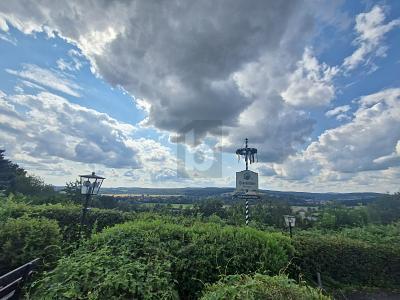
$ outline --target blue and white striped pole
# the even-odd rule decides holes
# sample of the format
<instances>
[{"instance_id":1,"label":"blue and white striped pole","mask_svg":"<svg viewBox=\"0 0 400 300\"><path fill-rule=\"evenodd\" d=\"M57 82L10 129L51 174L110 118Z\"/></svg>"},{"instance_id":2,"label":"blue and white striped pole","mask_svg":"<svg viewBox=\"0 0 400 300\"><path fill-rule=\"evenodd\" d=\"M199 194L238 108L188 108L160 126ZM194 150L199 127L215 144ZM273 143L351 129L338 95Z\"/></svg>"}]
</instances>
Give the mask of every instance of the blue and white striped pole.
<instances>
[{"instance_id":1,"label":"blue and white striped pole","mask_svg":"<svg viewBox=\"0 0 400 300\"><path fill-rule=\"evenodd\" d=\"M248 225L249 221L249 203L247 198L246 200L246 208L245 206L246 213L246 217L245 215L246 219L246 226Z\"/></svg>"}]
</instances>

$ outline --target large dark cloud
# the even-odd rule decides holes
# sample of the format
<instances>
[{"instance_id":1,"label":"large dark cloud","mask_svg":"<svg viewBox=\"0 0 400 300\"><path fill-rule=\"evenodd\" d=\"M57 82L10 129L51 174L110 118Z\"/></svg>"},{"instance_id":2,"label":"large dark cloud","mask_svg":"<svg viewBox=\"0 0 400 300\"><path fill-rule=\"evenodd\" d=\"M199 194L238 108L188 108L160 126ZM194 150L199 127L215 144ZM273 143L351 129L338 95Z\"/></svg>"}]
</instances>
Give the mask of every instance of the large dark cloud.
<instances>
[{"instance_id":1,"label":"large dark cloud","mask_svg":"<svg viewBox=\"0 0 400 300\"><path fill-rule=\"evenodd\" d=\"M0 17L26 33L37 31L55 32L77 45L90 60L95 71L112 84L121 86L136 98L142 99L149 104L149 115L144 124L179 135L181 129L196 120L212 120L221 121L225 135L224 149L229 150L246 136L251 136L257 144L265 149L264 159L271 161L282 160L307 138L312 129L312 123L307 115L285 103L280 95L287 87L288 76L296 67L296 63L302 56L307 39L312 31L317 4L310 5L301 1L132 1L16 1L0 4ZM215 128L214 123L202 122L195 130L200 137L217 134L222 128ZM248 111L257 109L260 113L253 124L244 124L241 120L249 117ZM248 86L249 82L257 81L257 86ZM251 68L257 73L250 73Z\"/></svg>"},{"instance_id":2,"label":"large dark cloud","mask_svg":"<svg viewBox=\"0 0 400 300\"><path fill-rule=\"evenodd\" d=\"M147 124L176 133L194 120L221 120L224 126L237 127L239 115L254 101L254 97L247 97L241 93L233 77L234 73L244 68L246 64L256 61L266 53L275 53L287 32L295 29L289 26L294 14L300 10L298 1L254 1L250 3L242 1L202 2L158 2L138 2L135 8L136 12L121 36L112 41L101 55L94 55L99 73L111 83L121 85L137 97L146 99L151 105ZM213 132L214 126L206 127L209 123L205 122L195 129L200 133Z\"/></svg>"}]
</instances>

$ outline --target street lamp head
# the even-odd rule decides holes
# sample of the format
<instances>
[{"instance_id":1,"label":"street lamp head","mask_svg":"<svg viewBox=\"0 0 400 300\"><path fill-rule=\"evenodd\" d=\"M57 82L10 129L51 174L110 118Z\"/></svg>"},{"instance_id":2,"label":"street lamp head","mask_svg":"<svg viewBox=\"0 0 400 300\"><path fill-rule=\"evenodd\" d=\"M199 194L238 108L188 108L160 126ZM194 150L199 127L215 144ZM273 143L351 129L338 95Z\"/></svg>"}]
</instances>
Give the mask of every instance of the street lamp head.
<instances>
[{"instance_id":1,"label":"street lamp head","mask_svg":"<svg viewBox=\"0 0 400 300\"><path fill-rule=\"evenodd\" d=\"M295 222L296 220L295 216L288 215L284 215L285 225L288 227L293 227L295 226Z\"/></svg>"},{"instance_id":2,"label":"street lamp head","mask_svg":"<svg viewBox=\"0 0 400 300\"><path fill-rule=\"evenodd\" d=\"M93 173L89 175L79 175L80 179L81 190L81 194L90 195L94 195L98 194L98 193L103 181L106 178L99 176L95 175L95 172L91 172Z\"/></svg>"}]
</instances>

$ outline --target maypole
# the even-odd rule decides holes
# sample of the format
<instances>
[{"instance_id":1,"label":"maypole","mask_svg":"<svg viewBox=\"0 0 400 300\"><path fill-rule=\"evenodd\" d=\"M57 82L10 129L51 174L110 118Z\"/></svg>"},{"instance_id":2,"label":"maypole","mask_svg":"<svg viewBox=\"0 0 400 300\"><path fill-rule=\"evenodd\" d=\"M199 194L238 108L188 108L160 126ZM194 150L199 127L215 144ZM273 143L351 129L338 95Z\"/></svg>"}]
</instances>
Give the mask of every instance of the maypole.
<instances>
[{"instance_id":1,"label":"maypole","mask_svg":"<svg viewBox=\"0 0 400 300\"><path fill-rule=\"evenodd\" d=\"M248 225L250 220L249 205L249 200L254 199L259 199L257 194L258 190L258 174L255 172L249 170L249 164L256 162L257 152L257 148L248 148L248 140L246 137L245 142L245 147L236 150L239 161L241 157L245 160L246 168L245 170L236 173L236 186L235 197L245 200L245 217L246 225Z\"/></svg>"}]
</instances>

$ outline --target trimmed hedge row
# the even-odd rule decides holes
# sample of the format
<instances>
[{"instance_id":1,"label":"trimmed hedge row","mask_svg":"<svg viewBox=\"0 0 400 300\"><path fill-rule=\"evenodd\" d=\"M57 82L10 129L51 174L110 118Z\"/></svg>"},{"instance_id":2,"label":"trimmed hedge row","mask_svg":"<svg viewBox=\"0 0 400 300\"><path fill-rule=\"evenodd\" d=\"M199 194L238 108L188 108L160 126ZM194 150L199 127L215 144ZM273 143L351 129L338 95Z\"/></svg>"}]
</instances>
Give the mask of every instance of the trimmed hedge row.
<instances>
[{"instance_id":1,"label":"trimmed hedge row","mask_svg":"<svg viewBox=\"0 0 400 300\"><path fill-rule=\"evenodd\" d=\"M253 275L255 276L241 275L234 275L226 276L218 282L212 285L208 285L205 290L201 300L243 300L241 299L252 300L266 299L277 300L328 300L332 298L324 295L318 290L305 285L298 285L292 280L285 276L272 276L274 277L258 274Z\"/></svg>"},{"instance_id":2,"label":"trimmed hedge row","mask_svg":"<svg viewBox=\"0 0 400 300\"><path fill-rule=\"evenodd\" d=\"M35 205L33 206L21 203L10 203L7 205L3 205L0 209L0 217L4 219L11 218L18 218L24 216L28 216L34 218L39 218L43 217L57 221L61 229L64 241L69 242L77 240L82 208L81 206L56 204L50 205ZM100 209L94 208L89 210L86 216L85 227L84 232L89 233L93 231L100 231L106 227L110 227L116 224L125 222L134 219L135 214L108 209Z\"/></svg>"},{"instance_id":3,"label":"trimmed hedge row","mask_svg":"<svg viewBox=\"0 0 400 300\"><path fill-rule=\"evenodd\" d=\"M316 272L320 272L323 280L326 285L334 287L349 285L377 287L399 287L400 279L400 247L386 244L374 244L339 236L323 235L313 234L315 235L299 236L295 238L294 243L296 250L296 258L295 262L299 267L299 271L305 275L307 279L312 279L316 277Z\"/></svg>"},{"instance_id":4,"label":"trimmed hedge row","mask_svg":"<svg viewBox=\"0 0 400 300\"><path fill-rule=\"evenodd\" d=\"M3 274L36 258L40 258L40 265L45 267L50 266L57 260L61 252L60 248L61 242L61 238L60 229L56 221L43 218L34 218L23 217L18 219L9 218L5 222L0 224L0 274Z\"/></svg>"},{"instance_id":5,"label":"trimmed hedge row","mask_svg":"<svg viewBox=\"0 0 400 300\"><path fill-rule=\"evenodd\" d=\"M37 285L34 296L38 298L50 298L55 295L73 294L73 298L87 298L91 295L101 298L115 297L120 294L127 298L152 299L157 299L159 295L152 297L146 297L145 290L152 290L152 284L135 274L135 267L131 273L125 266L138 261L144 264L152 262L158 267L146 267L146 274L157 279L156 284L160 286L159 291L170 295L174 294L171 287L184 299L190 299L197 298L205 283L216 282L221 274L247 274L255 272L266 274L276 274L288 264L288 259L293 253L293 249L288 238L280 234L263 232L250 228L235 227L204 223L196 223L191 226L186 226L170 223L164 220L131 222L117 225L93 236L87 243L70 257L60 261L56 269ZM113 263L97 259L105 253L104 257L112 256ZM104 285L111 286L118 286L118 291L109 292ZM72 272L64 272L68 268Z\"/></svg>"}]
</instances>

